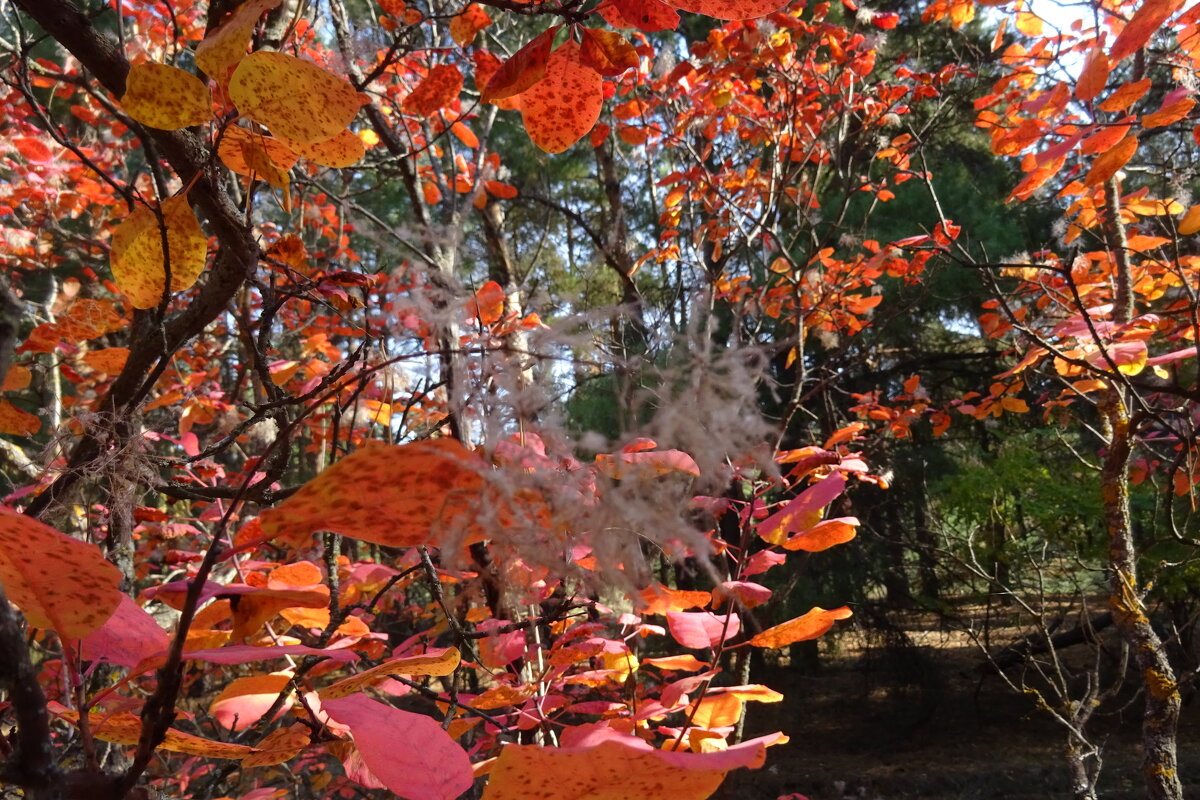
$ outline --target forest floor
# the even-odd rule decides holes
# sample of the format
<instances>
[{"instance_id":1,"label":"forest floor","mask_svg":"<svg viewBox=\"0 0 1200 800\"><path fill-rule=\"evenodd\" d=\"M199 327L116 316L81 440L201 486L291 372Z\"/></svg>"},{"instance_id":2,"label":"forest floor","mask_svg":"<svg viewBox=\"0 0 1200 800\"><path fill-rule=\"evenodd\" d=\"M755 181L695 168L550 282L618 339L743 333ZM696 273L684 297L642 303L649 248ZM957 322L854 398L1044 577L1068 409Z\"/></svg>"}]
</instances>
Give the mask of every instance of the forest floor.
<instances>
[{"instance_id":1,"label":"forest floor","mask_svg":"<svg viewBox=\"0 0 1200 800\"><path fill-rule=\"evenodd\" d=\"M764 769L733 773L717 796L733 800L771 800L797 793L811 800L1043 800L1072 797L1064 752L1066 733L1028 697L1017 694L995 675L981 671L982 655L965 635L938 629L934 617L911 616L902 627L902 637L846 633L834 641L834 652L822 654L819 669L807 675L788 667L767 668L751 678L786 693L786 700L776 705L750 705L746 737L782 730L792 738L788 744L770 749ZM1100 800L1132 800L1146 797L1140 774L1140 696L1129 697L1123 708L1095 719L1092 728L1103 745ZM1179 760L1185 798L1200 798L1200 700L1184 708L1180 736Z\"/></svg>"}]
</instances>

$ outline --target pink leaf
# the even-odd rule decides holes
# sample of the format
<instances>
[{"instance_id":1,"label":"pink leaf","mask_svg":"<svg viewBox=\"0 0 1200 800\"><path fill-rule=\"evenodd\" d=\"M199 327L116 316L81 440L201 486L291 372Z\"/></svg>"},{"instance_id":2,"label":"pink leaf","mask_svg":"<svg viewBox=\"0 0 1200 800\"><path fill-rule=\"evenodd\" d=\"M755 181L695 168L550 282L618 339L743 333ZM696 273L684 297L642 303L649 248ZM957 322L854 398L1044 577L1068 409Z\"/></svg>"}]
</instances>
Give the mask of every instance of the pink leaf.
<instances>
[{"instance_id":1,"label":"pink leaf","mask_svg":"<svg viewBox=\"0 0 1200 800\"><path fill-rule=\"evenodd\" d=\"M119 666L134 667L143 660L166 652L171 639L153 617L127 596L122 594L116 611L100 628L87 636L81 641L83 659L93 661L103 660Z\"/></svg>"},{"instance_id":2,"label":"pink leaf","mask_svg":"<svg viewBox=\"0 0 1200 800\"><path fill-rule=\"evenodd\" d=\"M831 475L811 486L787 504L779 511L764 520L758 527L759 536L768 541L778 544L782 543L786 534L795 533L811 526L808 516L826 507L843 491L846 482L844 476L839 472Z\"/></svg>"},{"instance_id":3,"label":"pink leaf","mask_svg":"<svg viewBox=\"0 0 1200 800\"><path fill-rule=\"evenodd\" d=\"M724 615L717 615L710 612L667 612L667 617L669 630L678 643L687 648L698 649L713 647L737 634L740 629L740 621L737 614L730 614L727 626Z\"/></svg>"},{"instance_id":4,"label":"pink leaf","mask_svg":"<svg viewBox=\"0 0 1200 800\"><path fill-rule=\"evenodd\" d=\"M467 753L430 717L401 710L370 699L361 693L344 698L322 700L322 708L330 717L350 728L356 745L367 767L384 786L408 800L454 800L473 785L473 772Z\"/></svg>"}]
</instances>

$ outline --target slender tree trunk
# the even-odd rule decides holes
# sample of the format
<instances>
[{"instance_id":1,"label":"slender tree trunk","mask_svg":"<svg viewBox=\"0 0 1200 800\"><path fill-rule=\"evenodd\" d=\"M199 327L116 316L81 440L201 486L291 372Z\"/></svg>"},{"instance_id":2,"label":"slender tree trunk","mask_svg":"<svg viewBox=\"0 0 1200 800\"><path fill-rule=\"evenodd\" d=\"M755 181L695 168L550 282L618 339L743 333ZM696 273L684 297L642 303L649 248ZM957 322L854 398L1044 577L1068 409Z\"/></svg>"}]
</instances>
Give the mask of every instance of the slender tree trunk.
<instances>
[{"instance_id":1,"label":"slender tree trunk","mask_svg":"<svg viewBox=\"0 0 1200 800\"><path fill-rule=\"evenodd\" d=\"M1142 603L1143 592L1137 579L1137 551L1132 531L1129 507L1129 464L1133 437L1126 401L1120 389L1113 387L1106 392L1102 407L1110 441L1102 466L1101 489L1109 548L1109 602L1116 627L1129 646L1135 663L1142 676L1145 689L1142 735L1143 757L1141 764L1149 800L1184 800L1178 772L1176 742L1181 703L1178 685L1163 642L1153 628Z\"/></svg>"}]
</instances>

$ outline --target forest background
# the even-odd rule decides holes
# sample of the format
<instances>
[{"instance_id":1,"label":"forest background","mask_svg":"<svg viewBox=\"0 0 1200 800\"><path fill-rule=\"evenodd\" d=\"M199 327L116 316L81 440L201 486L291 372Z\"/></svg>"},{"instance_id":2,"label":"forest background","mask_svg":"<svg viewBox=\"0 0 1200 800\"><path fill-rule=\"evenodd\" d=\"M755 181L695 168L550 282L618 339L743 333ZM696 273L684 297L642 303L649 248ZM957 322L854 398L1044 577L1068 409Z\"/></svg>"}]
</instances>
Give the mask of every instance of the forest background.
<instances>
[{"instance_id":1,"label":"forest background","mask_svg":"<svg viewBox=\"0 0 1200 800\"><path fill-rule=\"evenodd\" d=\"M738 0L194 2L0 2L0 235L0 462L0 664L3 783L29 797L597 797L1185 797L1200 773L1196 716L1186 708L1200 664L1196 513L1200 206L1191 203L1200 135L1194 115L1200 8L1175 0L1032 5L998 0L857 4Z\"/></svg>"}]
</instances>

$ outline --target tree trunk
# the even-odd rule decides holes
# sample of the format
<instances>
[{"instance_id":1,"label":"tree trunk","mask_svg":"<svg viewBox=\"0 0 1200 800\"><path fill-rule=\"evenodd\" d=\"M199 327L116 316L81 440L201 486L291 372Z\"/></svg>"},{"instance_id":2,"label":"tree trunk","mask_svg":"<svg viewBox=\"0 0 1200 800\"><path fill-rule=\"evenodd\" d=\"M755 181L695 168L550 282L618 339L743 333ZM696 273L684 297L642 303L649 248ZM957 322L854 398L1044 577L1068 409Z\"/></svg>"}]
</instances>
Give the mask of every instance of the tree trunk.
<instances>
[{"instance_id":1,"label":"tree trunk","mask_svg":"<svg viewBox=\"0 0 1200 800\"><path fill-rule=\"evenodd\" d=\"M1109 388L1101 404L1110 441L1101 472L1101 490L1109 547L1109 602L1116 628L1128 644L1145 686L1145 704L1143 714L1143 775L1149 800L1183 800L1183 793L1177 769L1176 740L1181 703L1179 689L1163 643L1153 628L1142 604L1143 590L1138 586L1136 545L1133 537L1129 507L1129 464L1133 437L1126 400L1119 388Z\"/></svg>"}]
</instances>

